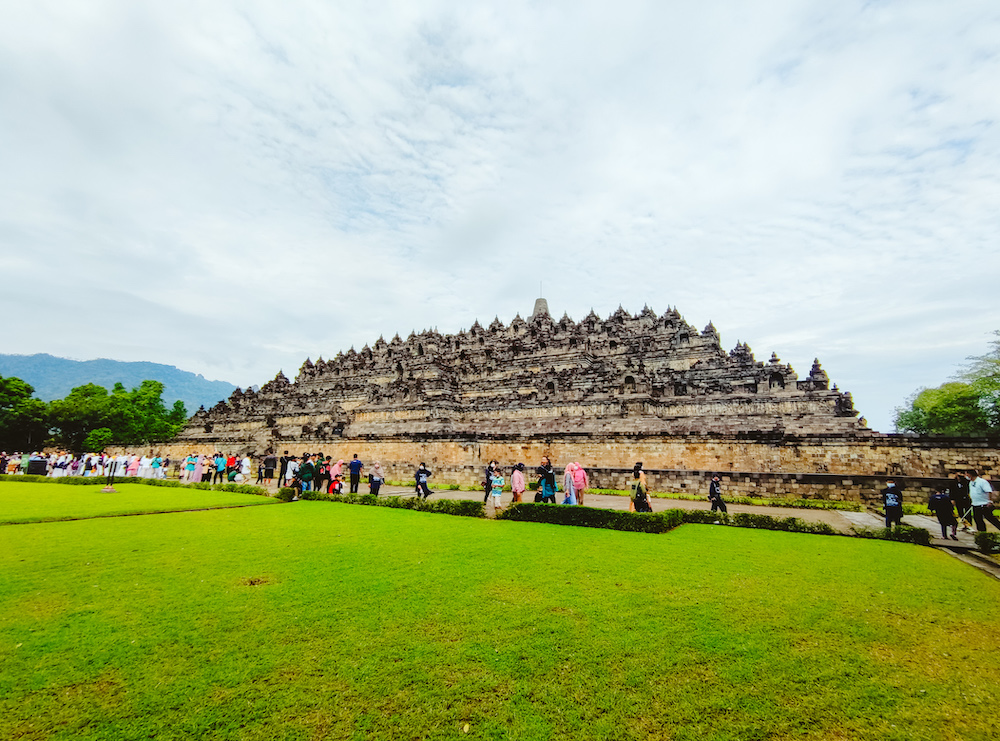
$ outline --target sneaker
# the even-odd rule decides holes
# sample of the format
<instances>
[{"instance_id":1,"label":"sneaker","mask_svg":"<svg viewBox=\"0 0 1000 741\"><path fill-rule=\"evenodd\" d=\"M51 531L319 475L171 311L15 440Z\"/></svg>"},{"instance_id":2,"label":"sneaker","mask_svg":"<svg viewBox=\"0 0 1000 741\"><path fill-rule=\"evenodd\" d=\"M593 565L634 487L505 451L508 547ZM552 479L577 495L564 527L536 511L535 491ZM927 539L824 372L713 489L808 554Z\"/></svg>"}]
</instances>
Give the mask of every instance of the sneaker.
<instances>
[{"instance_id":1,"label":"sneaker","mask_svg":"<svg viewBox=\"0 0 1000 741\"><path fill-rule=\"evenodd\" d=\"M956 541L960 540L959 539L956 535L952 535L951 538Z\"/></svg>"}]
</instances>

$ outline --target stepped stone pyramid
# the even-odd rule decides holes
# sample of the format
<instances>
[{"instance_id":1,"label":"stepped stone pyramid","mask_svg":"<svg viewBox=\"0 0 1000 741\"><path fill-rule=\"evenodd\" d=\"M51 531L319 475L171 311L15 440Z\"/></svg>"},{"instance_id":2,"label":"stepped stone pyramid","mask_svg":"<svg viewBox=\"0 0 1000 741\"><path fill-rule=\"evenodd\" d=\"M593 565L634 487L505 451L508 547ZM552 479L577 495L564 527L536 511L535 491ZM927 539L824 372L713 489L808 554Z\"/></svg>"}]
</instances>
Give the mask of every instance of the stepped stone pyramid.
<instances>
[{"instance_id":1,"label":"stepped stone pyramid","mask_svg":"<svg viewBox=\"0 0 1000 741\"><path fill-rule=\"evenodd\" d=\"M281 372L257 391L237 389L228 400L194 415L178 440L229 449L235 444L259 451L283 448L290 442L402 439L431 441L535 438L572 435L598 441L605 435L833 436L855 438L872 434L857 417L850 394L832 388L817 359L803 380L774 354L765 362L756 360L749 346L741 342L726 353L713 323L698 332L672 307L660 316L647 306L635 316L620 308L604 320L592 311L580 321L551 318L545 299L539 299L527 321L518 315L507 326L495 318L486 328L476 321L469 330L449 335L430 330L386 341L381 337L357 351L353 347L329 360L305 360L293 383Z\"/></svg>"}]
</instances>

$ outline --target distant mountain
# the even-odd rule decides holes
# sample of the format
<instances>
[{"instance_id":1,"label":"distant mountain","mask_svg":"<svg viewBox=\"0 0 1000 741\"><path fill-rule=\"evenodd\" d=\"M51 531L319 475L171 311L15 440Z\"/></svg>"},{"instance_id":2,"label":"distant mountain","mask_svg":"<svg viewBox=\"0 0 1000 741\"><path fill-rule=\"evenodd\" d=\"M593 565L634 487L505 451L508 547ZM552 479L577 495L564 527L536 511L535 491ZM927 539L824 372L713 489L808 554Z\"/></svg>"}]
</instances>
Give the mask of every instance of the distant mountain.
<instances>
[{"instance_id":1,"label":"distant mountain","mask_svg":"<svg viewBox=\"0 0 1000 741\"><path fill-rule=\"evenodd\" d=\"M23 355L0 354L0 377L16 376L33 386L37 397L46 401L63 398L75 387L93 383L111 390L116 382L120 382L128 389L139 386L144 379L156 380L164 384L163 399L169 408L176 400L182 400L190 416L202 405L209 408L221 400L228 398L236 387L228 382L207 380L202 375L184 371L172 366L148 362L126 362L104 359L77 361L45 354Z\"/></svg>"}]
</instances>

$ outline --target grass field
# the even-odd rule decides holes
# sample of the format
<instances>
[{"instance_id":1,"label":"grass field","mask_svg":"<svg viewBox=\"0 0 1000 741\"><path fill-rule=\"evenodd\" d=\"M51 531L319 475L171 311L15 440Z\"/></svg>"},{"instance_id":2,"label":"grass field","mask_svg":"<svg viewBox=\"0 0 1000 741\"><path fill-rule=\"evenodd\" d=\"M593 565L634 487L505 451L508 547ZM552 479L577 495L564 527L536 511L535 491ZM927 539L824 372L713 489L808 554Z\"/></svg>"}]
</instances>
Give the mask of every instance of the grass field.
<instances>
[{"instance_id":1,"label":"grass field","mask_svg":"<svg viewBox=\"0 0 1000 741\"><path fill-rule=\"evenodd\" d=\"M142 513L182 511L196 509L267 504L274 504L273 500L265 497L182 487L155 487L139 484L115 483L116 493L102 493L103 480L97 480L94 485L79 485L71 486L52 483L29 484L0 482L0 524L9 524L69 520Z\"/></svg>"},{"instance_id":2,"label":"grass field","mask_svg":"<svg viewBox=\"0 0 1000 741\"><path fill-rule=\"evenodd\" d=\"M994 739L1000 670L1000 583L938 552L898 543L689 525L662 536L474 519L381 508L300 501L285 505L0 527L0 739L215 739L648 739Z\"/></svg>"}]
</instances>

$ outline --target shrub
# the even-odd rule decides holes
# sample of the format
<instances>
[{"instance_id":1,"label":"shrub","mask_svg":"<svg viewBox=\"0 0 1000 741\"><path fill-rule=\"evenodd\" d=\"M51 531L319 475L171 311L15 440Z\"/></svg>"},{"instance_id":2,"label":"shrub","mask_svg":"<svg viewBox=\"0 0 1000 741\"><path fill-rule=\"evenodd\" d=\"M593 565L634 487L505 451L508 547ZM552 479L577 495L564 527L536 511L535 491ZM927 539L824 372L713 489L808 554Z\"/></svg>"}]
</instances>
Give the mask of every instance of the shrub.
<instances>
[{"instance_id":1,"label":"shrub","mask_svg":"<svg viewBox=\"0 0 1000 741\"><path fill-rule=\"evenodd\" d=\"M321 495L318 499L339 503L372 506L381 506L395 508L471 517L485 517L485 510L482 501L441 499L435 500L425 500L415 497L405 497L395 496L379 497L369 494L343 494L341 495Z\"/></svg>"},{"instance_id":2,"label":"shrub","mask_svg":"<svg viewBox=\"0 0 1000 741\"><path fill-rule=\"evenodd\" d=\"M227 483L212 486L213 490L238 493L261 496L270 496L269 491L264 488L249 484Z\"/></svg>"},{"instance_id":3,"label":"shrub","mask_svg":"<svg viewBox=\"0 0 1000 741\"><path fill-rule=\"evenodd\" d=\"M291 502L295 495L295 489L288 487L280 487L275 496L278 499L283 502Z\"/></svg>"},{"instance_id":4,"label":"shrub","mask_svg":"<svg viewBox=\"0 0 1000 741\"><path fill-rule=\"evenodd\" d=\"M879 528L872 529L866 528L856 528L854 531L858 537L874 539L890 540L900 542L905 542L928 546L930 545L931 535L926 529L913 527L905 525L901 525L895 529Z\"/></svg>"},{"instance_id":5,"label":"shrub","mask_svg":"<svg viewBox=\"0 0 1000 741\"><path fill-rule=\"evenodd\" d=\"M987 554L992 554L1000 552L1000 534L989 532L977 532L975 535L975 543L980 552Z\"/></svg>"},{"instance_id":6,"label":"shrub","mask_svg":"<svg viewBox=\"0 0 1000 741\"><path fill-rule=\"evenodd\" d=\"M585 507L527 503L522 502L514 504L498 514L498 519L610 529L633 532L660 533L669 531L683 522L680 510L668 510L658 513L638 513L599 509Z\"/></svg>"},{"instance_id":7,"label":"shrub","mask_svg":"<svg viewBox=\"0 0 1000 741\"><path fill-rule=\"evenodd\" d=\"M729 520L729 524L739 527L817 534L835 535L840 533L827 523L810 523L798 518L777 518L772 516L749 513L736 513Z\"/></svg>"}]
</instances>

